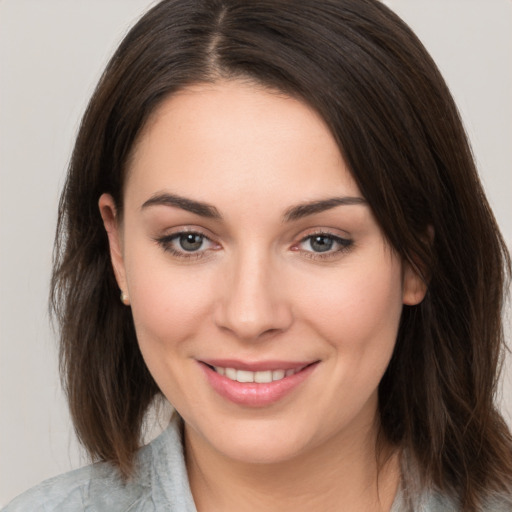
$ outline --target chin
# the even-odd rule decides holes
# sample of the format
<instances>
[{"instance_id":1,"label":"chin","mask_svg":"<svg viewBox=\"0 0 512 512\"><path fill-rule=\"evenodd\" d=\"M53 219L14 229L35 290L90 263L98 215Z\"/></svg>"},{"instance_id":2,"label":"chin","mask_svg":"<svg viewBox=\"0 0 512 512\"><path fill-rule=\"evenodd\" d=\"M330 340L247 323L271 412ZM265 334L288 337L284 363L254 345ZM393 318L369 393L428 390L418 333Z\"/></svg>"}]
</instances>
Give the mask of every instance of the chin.
<instances>
[{"instance_id":1,"label":"chin","mask_svg":"<svg viewBox=\"0 0 512 512\"><path fill-rule=\"evenodd\" d=\"M256 438L252 436L245 436L240 439L230 439L225 442L219 441L218 450L223 453L225 457L242 463L251 464L266 464L264 465L284 463L291 460L300 455L304 448L303 443L291 439L284 443L266 438Z\"/></svg>"},{"instance_id":2,"label":"chin","mask_svg":"<svg viewBox=\"0 0 512 512\"><path fill-rule=\"evenodd\" d=\"M212 422L208 425L195 425L191 428L190 435L200 439L204 447L208 446L216 452L222 454L225 458L248 464L277 464L287 462L308 451L308 448L316 444L309 429L300 428L302 421L292 422L284 422L274 419L255 418L250 420L220 420L216 422ZM219 425L213 429L212 424Z\"/></svg>"}]
</instances>

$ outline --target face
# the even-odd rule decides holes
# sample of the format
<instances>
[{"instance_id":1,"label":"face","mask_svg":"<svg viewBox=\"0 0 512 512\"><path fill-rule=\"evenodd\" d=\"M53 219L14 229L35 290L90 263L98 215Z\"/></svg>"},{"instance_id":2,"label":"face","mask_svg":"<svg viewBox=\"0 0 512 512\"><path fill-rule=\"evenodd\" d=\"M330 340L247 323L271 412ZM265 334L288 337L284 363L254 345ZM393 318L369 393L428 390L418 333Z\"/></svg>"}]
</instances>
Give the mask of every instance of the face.
<instances>
[{"instance_id":1,"label":"face","mask_svg":"<svg viewBox=\"0 0 512 512\"><path fill-rule=\"evenodd\" d=\"M118 219L112 198L105 194L100 200L100 209L108 231L114 268L120 288L128 295L139 343L145 361L160 389L184 419L189 439L226 457L249 462L273 462L289 460L318 447L371 432L376 419L378 385L392 354L403 304L419 303L424 292L421 282L390 248L350 173L331 134L317 114L300 101L237 81L195 86L168 98L146 126L134 151L126 182L122 223Z\"/></svg>"}]
</instances>

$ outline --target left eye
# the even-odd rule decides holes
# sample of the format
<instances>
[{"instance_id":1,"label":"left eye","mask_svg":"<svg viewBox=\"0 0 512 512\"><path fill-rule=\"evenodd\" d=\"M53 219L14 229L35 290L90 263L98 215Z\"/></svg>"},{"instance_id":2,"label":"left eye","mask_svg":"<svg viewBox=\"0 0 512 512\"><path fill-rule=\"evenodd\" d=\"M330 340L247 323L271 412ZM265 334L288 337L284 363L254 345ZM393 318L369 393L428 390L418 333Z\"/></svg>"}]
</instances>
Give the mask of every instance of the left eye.
<instances>
[{"instance_id":1,"label":"left eye","mask_svg":"<svg viewBox=\"0 0 512 512\"><path fill-rule=\"evenodd\" d=\"M352 244L351 240L346 239L328 234L315 234L305 237L300 243L301 249L308 252L319 253L337 252L347 248Z\"/></svg>"}]
</instances>

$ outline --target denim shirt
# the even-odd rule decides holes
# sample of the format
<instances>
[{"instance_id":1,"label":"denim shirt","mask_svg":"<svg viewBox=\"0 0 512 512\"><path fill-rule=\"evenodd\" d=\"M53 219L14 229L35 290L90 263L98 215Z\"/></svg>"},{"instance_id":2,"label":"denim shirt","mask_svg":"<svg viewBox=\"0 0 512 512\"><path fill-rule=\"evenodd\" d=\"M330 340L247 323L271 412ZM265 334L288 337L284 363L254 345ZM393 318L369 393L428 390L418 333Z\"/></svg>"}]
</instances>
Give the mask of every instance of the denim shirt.
<instances>
[{"instance_id":1,"label":"denim shirt","mask_svg":"<svg viewBox=\"0 0 512 512\"><path fill-rule=\"evenodd\" d=\"M19 496L6 506L1 512L76 512L80 511L95 512L152 512L156 511L177 512L197 512L189 486L185 464L178 416L174 414L169 426L162 434L138 452L136 460L137 474L127 482L123 482L117 469L108 463L100 462L81 468L47 480Z\"/></svg>"},{"instance_id":2,"label":"denim shirt","mask_svg":"<svg viewBox=\"0 0 512 512\"><path fill-rule=\"evenodd\" d=\"M122 481L116 468L105 462L96 463L47 480L16 498L4 508L1 512L131 512L197 512L190 489L185 463L178 416L175 413L168 428L157 438L138 452L136 462L137 472L135 477L126 483ZM455 512L459 509L454 501L436 492L425 492L414 499L413 512ZM512 512L512 500L495 500L490 502L483 510L487 512ZM403 493L399 491L390 512L410 512L410 507L406 506Z\"/></svg>"}]
</instances>

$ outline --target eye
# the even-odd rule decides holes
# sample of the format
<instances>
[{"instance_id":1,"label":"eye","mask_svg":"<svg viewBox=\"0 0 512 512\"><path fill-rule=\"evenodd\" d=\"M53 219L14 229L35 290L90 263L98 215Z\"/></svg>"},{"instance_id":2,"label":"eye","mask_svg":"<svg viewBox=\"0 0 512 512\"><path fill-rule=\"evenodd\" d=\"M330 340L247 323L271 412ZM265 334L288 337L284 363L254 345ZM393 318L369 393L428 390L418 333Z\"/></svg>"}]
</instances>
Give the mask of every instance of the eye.
<instances>
[{"instance_id":1,"label":"eye","mask_svg":"<svg viewBox=\"0 0 512 512\"><path fill-rule=\"evenodd\" d=\"M331 250L335 244L335 240L331 236L323 235L315 235L307 238L307 243L311 249L315 252L326 252Z\"/></svg>"},{"instance_id":2,"label":"eye","mask_svg":"<svg viewBox=\"0 0 512 512\"><path fill-rule=\"evenodd\" d=\"M205 239L202 235L195 233L185 233L178 235L176 240L180 247L182 249L187 252L194 252L200 250L203 244Z\"/></svg>"},{"instance_id":3,"label":"eye","mask_svg":"<svg viewBox=\"0 0 512 512\"><path fill-rule=\"evenodd\" d=\"M353 243L352 240L344 238L328 233L317 233L306 236L302 239L297 246L299 250L309 257L316 258L322 258L334 256L344 251L347 251Z\"/></svg>"},{"instance_id":4,"label":"eye","mask_svg":"<svg viewBox=\"0 0 512 512\"><path fill-rule=\"evenodd\" d=\"M205 256L205 253L210 250L218 248L219 246L203 234L201 233L189 231L184 231L165 236L157 239L157 243L162 246L165 251L170 253L174 256L180 258L193 258L197 259Z\"/></svg>"}]
</instances>

